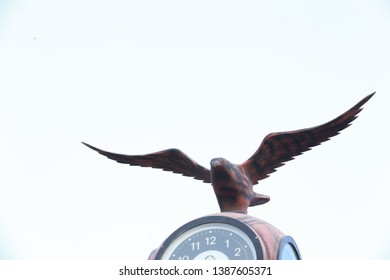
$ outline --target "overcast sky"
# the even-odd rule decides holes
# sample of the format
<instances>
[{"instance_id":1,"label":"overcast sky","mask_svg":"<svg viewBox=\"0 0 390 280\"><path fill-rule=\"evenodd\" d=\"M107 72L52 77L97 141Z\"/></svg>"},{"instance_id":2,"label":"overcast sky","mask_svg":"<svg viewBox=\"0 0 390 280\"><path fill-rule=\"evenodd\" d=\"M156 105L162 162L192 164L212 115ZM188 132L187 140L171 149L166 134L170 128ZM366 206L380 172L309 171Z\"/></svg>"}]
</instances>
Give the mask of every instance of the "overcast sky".
<instances>
[{"instance_id":1,"label":"overcast sky","mask_svg":"<svg viewBox=\"0 0 390 280\"><path fill-rule=\"evenodd\" d=\"M388 1L92 1L86 0L50 1L0 1L0 259L144 259L181 225L200 216L220 212L211 186L190 178L147 168L131 167L111 161L82 145L83 141L109 151L127 154L143 154L177 147L208 169L211 158L224 157L235 163L241 163L251 156L268 133L309 127L327 122L347 110L368 94L377 92L350 127L331 140L290 162L254 187L255 191L272 196L268 204L249 209L249 214L269 222L296 240L304 259L390 259L390 219L389 138L388 109L390 101L390 5Z\"/></svg>"}]
</instances>

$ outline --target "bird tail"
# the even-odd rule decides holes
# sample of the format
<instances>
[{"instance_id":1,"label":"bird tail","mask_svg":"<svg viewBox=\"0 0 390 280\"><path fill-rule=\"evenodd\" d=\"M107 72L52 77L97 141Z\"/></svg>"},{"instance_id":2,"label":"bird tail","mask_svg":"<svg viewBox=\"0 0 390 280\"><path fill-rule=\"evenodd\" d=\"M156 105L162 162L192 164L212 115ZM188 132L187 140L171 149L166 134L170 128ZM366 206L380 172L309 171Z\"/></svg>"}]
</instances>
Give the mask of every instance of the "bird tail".
<instances>
[{"instance_id":1,"label":"bird tail","mask_svg":"<svg viewBox=\"0 0 390 280\"><path fill-rule=\"evenodd\" d=\"M255 196L252 198L249 206L255 206L259 205L264 204L270 201L270 197L266 195L260 194L259 194L255 192Z\"/></svg>"}]
</instances>

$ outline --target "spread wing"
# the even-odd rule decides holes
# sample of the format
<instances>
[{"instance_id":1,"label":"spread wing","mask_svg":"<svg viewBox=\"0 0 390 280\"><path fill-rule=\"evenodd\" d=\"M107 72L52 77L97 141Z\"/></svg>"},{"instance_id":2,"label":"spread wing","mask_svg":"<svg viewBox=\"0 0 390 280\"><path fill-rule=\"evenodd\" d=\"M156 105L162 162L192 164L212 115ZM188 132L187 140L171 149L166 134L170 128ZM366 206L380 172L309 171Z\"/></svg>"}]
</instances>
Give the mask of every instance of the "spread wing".
<instances>
[{"instance_id":1,"label":"spread wing","mask_svg":"<svg viewBox=\"0 0 390 280\"><path fill-rule=\"evenodd\" d=\"M161 169L165 171L170 171L174 173L178 173L187 176L192 177L196 179L201 180L206 183L211 183L211 177L210 170L203 167L194 161L178 149L170 149L154 153L143 155L126 155L113 153L102 150L83 142L82 143L86 146L111 159L121 163L137 166L145 167L149 167Z\"/></svg>"},{"instance_id":2,"label":"spread wing","mask_svg":"<svg viewBox=\"0 0 390 280\"><path fill-rule=\"evenodd\" d=\"M349 110L333 120L324 124L317 126L311 128L293 131L276 133L272 133L266 136L257 151L245 162L241 166L245 168L249 175L253 184L257 184L259 180L261 180L269 176L270 173L275 172L277 168L284 165L284 163L290 160L315 146L319 145L334 136L339 134L340 131L348 127L353 120L357 118L357 114L362 110L361 106L367 102L375 93L374 92L363 99Z\"/></svg>"}]
</instances>

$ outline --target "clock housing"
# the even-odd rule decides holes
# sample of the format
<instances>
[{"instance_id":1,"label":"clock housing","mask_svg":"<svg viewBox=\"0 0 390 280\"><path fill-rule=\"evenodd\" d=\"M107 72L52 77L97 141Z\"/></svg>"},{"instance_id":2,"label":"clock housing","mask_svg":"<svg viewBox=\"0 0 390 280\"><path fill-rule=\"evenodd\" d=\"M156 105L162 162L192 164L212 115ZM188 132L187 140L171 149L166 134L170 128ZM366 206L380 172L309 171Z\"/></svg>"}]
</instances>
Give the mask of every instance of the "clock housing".
<instances>
[{"instance_id":1,"label":"clock housing","mask_svg":"<svg viewBox=\"0 0 390 280\"><path fill-rule=\"evenodd\" d=\"M301 259L300 254L297 246L294 240L289 236L284 235L282 232L270 224L260 219L245 214L232 212L224 212L202 217L185 224L176 230L164 241L160 247L152 252L148 259L165 260L250 260L273 259L281 259L284 257L290 259Z\"/></svg>"}]
</instances>

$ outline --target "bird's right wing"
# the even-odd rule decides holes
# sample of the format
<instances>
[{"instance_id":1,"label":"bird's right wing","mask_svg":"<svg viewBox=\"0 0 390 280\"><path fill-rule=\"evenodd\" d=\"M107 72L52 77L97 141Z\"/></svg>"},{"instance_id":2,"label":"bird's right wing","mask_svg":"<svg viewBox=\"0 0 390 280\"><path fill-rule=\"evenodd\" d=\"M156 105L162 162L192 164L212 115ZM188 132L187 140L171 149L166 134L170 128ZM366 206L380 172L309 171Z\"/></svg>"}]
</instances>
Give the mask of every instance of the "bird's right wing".
<instances>
[{"instance_id":1,"label":"bird's right wing","mask_svg":"<svg viewBox=\"0 0 390 280\"><path fill-rule=\"evenodd\" d=\"M211 175L210 171L194 161L178 149L170 149L144 155L126 155L113 153L102 150L86 143L82 142L86 146L111 159L121 163L137 166L157 168L166 171L170 171L174 173L182 174L184 176L192 177L196 179L201 180L206 183L211 183Z\"/></svg>"}]
</instances>

